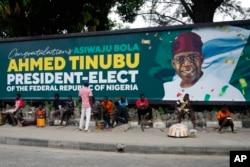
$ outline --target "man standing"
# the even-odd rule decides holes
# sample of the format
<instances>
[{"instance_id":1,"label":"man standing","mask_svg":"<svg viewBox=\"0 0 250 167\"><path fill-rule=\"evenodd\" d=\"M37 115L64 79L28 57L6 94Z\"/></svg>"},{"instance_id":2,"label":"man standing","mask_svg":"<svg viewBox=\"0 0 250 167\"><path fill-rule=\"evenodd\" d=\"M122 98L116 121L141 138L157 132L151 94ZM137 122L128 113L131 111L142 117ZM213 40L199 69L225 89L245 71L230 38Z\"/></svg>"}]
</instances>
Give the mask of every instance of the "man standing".
<instances>
[{"instance_id":1,"label":"man standing","mask_svg":"<svg viewBox=\"0 0 250 167\"><path fill-rule=\"evenodd\" d=\"M136 101L137 112L138 114L138 125L142 124L141 123L141 116L146 114L149 113L148 120L151 121L153 120L151 120L152 118L152 109L149 105L149 103L147 99L145 98L144 94L141 94L140 97L141 98Z\"/></svg>"},{"instance_id":2,"label":"man standing","mask_svg":"<svg viewBox=\"0 0 250 167\"><path fill-rule=\"evenodd\" d=\"M90 120L91 114L92 97L93 95L92 90L88 87L89 85L88 81L84 81L84 82L83 86L84 85L79 91L78 96L80 96L82 101L81 116L80 121L79 130L82 130L84 122L85 114L86 116L85 127L84 131L86 132L90 132L89 127Z\"/></svg>"},{"instance_id":3,"label":"man standing","mask_svg":"<svg viewBox=\"0 0 250 167\"><path fill-rule=\"evenodd\" d=\"M192 100L205 101L245 101L245 99L241 92L230 84L225 81L210 74L204 73L201 68L204 60L204 56L202 53L202 49L203 43L200 36L195 33L191 32L183 32L174 40L172 47L172 53L173 55L171 63L178 76L173 81L169 82L165 82L163 86L165 93L163 100L171 100L176 99L178 94L184 95L186 92L190 95Z\"/></svg>"}]
</instances>

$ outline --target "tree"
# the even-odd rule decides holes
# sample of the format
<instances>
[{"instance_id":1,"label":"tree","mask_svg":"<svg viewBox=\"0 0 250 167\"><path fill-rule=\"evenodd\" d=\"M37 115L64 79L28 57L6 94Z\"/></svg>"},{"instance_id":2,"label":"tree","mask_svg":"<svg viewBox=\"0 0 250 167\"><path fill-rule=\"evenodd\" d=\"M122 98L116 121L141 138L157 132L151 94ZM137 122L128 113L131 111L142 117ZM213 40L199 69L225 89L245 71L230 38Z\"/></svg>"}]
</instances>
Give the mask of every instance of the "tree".
<instances>
[{"instance_id":1,"label":"tree","mask_svg":"<svg viewBox=\"0 0 250 167\"><path fill-rule=\"evenodd\" d=\"M174 1L170 0L147 0L144 7L145 10L140 13L145 20L151 24L160 25L169 25L184 24L199 23L214 22L214 16L219 15L223 18L229 17L233 20L241 19L243 20L247 18L249 14L249 8L248 10L241 6L240 0L178 0Z\"/></svg>"},{"instance_id":2,"label":"tree","mask_svg":"<svg viewBox=\"0 0 250 167\"><path fill-rule=\"evenodd\" d=\"M123 0L76 0L36 0L0 0L0 29L2 33L2 37L32 36L39 35L57 34L59 33L66 32L71 33L76 32L93 31L110 30L114 24L108 19L108 15L112 7L118 6L117 11L124 19L126 21L132 22L144 0L129 0L131 1Z\"/></svg>"}]
</instances>

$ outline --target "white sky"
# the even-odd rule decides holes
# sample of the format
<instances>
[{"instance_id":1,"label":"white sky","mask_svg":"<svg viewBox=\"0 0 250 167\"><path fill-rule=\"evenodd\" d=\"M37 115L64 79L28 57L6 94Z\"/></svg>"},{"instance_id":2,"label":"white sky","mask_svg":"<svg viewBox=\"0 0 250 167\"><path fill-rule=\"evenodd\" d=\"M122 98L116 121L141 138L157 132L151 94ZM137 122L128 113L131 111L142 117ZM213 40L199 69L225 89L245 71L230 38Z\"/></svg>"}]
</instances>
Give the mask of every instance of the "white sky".
<instances>
[{"instance_id":1,"label":"white sky","mask_svg":"<svg viewBox=\"0 0 250 167\"><path fill-rule=\"evenodd\" d=\"M120 20L118 16L114 14L111 15L113 16L109 16L114 20L115 20L120 23L124 26L129 26L131 28L142 28L149 27L149 25L147 22L146 24L142 17L138 16L136 18L134 22L135 23L129 24L131 23L121 23L123 22L118 20ZM250 1L248 0L239 0L237 1L241 1L241 6L247 8L245 7L250 7ZM215 19L216 21L216 18Z\"/></svg>"}]
</instances>

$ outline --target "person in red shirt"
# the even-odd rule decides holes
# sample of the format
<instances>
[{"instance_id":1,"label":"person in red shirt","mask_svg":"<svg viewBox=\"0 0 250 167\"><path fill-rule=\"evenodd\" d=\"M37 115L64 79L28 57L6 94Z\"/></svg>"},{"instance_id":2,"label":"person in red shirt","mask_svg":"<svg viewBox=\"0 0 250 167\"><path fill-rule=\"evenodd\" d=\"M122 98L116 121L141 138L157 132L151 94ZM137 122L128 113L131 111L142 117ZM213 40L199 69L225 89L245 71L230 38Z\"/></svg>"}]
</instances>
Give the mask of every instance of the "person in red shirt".
<instances>
[{"instance_id":1,"label":"person in red shirt","mask_svg":"<svg viewBox=\"0 0 250 167\"><path fill-rule=\"evenodd\" d=\"M152 116L152 109L149 105L149 103L147 99L145 98L144 94L141 94L140 97L140 99L136 100L136 104L138 117L138 125L142 124L141 123L141 116L146 114L149 113L148 120L150 120L151 122Z\"/></svg>"},{"instance_id":2,"label":"person in red shirt","mask_svg":"<svg viewBox=\"0 0 250 167\"><path fill-rule=\"evenodd\" d=\"M220 126L219 131L219 133L222 133L222 129L225 127L230 126L231 128L232 133L236 133L234 131L234 124L232 118L230 117L231 115L231 113L225 105L224 105L221 110L220 109L217 113L217 118Z\"/></svg>"},{"instance_id":3,"label":"person in red shirt","mask_svg":"<svg viewBox=\"0 0 250 167\"><path fill-rule=\"evenodd\" d=\"M101 105L103 113L103 117L105 121L105 128L107 128L111 126L111 121L110 123L111 118L110 118L113 114L113 103L109 100L107 96L104 96L103 101L102 99Z\"/></svg>"},{"instance_id":4,"label":"person in red shirt","mask_svg":"<svg viewBox=\"0 0 250 167\"><path fill-rule=\"evenodd\" d=\"M22 98L21 100L21 96L20 94L16 94L15 103L14 107L11 109L5 111L2 113L4 113L8 114L6 115L10 117L12 121L12 125L15 126L16 126L17 123L20 126L22 126L23 117L22 114L22 110L21 110L24 106L24 102Z\"/></svg>"}]
</instances>

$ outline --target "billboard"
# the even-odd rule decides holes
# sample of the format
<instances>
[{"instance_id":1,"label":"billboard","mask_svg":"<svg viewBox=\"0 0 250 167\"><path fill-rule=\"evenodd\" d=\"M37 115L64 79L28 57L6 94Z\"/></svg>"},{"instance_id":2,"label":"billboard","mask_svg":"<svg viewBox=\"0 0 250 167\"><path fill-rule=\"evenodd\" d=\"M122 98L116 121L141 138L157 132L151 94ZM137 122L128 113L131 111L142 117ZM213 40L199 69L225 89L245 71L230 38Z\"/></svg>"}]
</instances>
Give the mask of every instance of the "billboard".
<instances>
[{"instance_id":1,"label":"billboard","mask_svg":"<svg viewBox=\"0 0 250 167\"><path fill-rule=\"evenodd\" d=\"M78 91L82 86L83 80L88 80L95 97L100 98L107 96L114 98L122 96L126 96L129 100L137 99L142 92L149 100L171 101L175 101L179 95L189 93L191 100L200 102L213 101L230 101L239 102L250 101L249 85L250 79L250 56L249 38L250 32L249 24L235 24L226 22L225 24L213 24L204 26L188 26L149 28L144 29L121 31L100 32L81 34L72 34L65 36L55 36L35 38L28 38L4 40L0 41L1 61L0 92L0 99L12 99L18 91L25 99L45 99L52 98L55 93L59 93L61 98L66 98L69 94L74 97L78 97ZM182 85L183 79L179 74L175 62L177 60L173 54L173 44L175 39L184 32L191 32L199 35L202 42L201 54L203 57L200 65L200 71L201 75L194 81L192 85L186 86ZM193 63L192 58L182 58L186 64L192 64L180 73L190 76L196 75L195 71L199 69L192 68Z\"/></svg>"}]
</instances>

